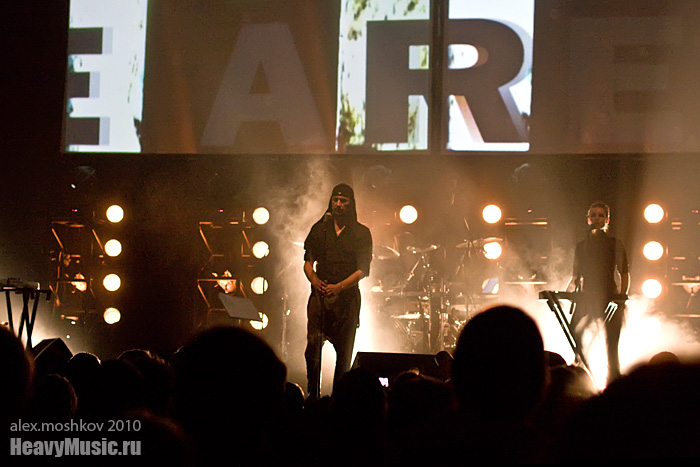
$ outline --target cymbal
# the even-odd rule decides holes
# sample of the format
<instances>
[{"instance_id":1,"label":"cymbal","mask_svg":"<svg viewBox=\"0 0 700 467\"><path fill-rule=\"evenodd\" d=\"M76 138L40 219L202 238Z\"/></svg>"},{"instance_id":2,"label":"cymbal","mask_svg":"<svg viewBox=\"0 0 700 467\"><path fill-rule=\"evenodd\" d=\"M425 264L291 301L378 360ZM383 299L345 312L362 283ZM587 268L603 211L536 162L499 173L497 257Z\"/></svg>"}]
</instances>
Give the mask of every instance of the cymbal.
<instances>
[{"instance_id":1,"label":"cymbal","mask_svg":"<svg viewBox=\"0 0 700 467\"><path fill-rule=\"evenodd\" d=\"M399 252L392 248L391 247L378 245L374 247L373 258L379 260L397 258L400 256Z\"/></svg>"},{"instance_id":2,"label":"cymbal","mask_svg":"<svg viewBox=\"0 0 700 467\"><path fill-rule=\"evenodd\" d=\"M437 250L440 246L432 244L426 247L417 247L413 246L407 247L407 250L414 253L425 253L431 251Z\"/></svg>"},{"instance_id":3,"label":"cymbal","mask_svg":"<svg viewBox=\"0 0 700 467\"><path fill-rule=\"evenodd\" d=\"M455 245L455 248L462 249L469 248L470 246L479 247L483 247L485 244L495 242L500 242L504 239L497 237L487 237L489 238L476 239L478 240L464 242L459 244Z\"/></svg>"},{"instance_id":4,"label":"cymbal","mask_svg":"<svg viewBox=\"0 0 700 467\"><path fill-rule=\"evenodd\" d=\"M413 320L421 318L421 313L417 312L413 313L408 313L401 315L392 317L395 319L400 320Z\"/></svg>"},{"instance_id":5,"label":"cymbal","mask_svg":"<svg viewBox=\"0 0 700 467\"><path fill-rule=\"evenodd\" d=\"M373 296L377 297L398 298L415 298L421 296L422 292L416 291L409 291L407 292L398 290L381 291L383 290L372 290L371 292Z\"/></svg>"},{"instance_id":6,"label":"cymbal","mask_svg":"<svg viewBox=\"0 0 700 467\"><path fill-rule=\"evenodd\" d=\"M525 280L521 281L504 281L503 283L507 285L544 285L548 283L545 281L538 281L534 280L528 281L529 280Z\"/></svg>"}]
</instances>

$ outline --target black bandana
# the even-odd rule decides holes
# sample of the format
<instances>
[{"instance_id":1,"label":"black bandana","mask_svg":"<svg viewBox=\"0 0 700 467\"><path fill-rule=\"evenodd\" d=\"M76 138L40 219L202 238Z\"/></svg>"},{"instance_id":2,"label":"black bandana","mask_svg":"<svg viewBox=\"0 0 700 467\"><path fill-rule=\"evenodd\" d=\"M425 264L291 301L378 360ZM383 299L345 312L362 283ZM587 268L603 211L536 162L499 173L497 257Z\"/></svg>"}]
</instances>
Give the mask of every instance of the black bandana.
<instances>
[{"instance_id":1,"label":"black bandana","mask_svg":"<svg viewBox=\"0 0 700 467\"><path fill-rule=\"evenodd\" d=\"M342 183L334 187L331 196L341 196L349 198L351 201L354 200L354 193L352 187L346 184Z\"/></svg>"},{"instance_id":2,"label":"black bandana","mask_svg":"<svg viewBox=\"0 0 700 467\"><path fill-rule=\"evenodd\" d=\"M351 202L349 209L349 215L351 220L357 222L357 215L354 194L353 188L347 184L342 183L335 186L332 191L331 195L329 199L328 207L326 211L326 215L330 215L332 212L332 198L335 196L341 196L349 198Z\"/></svg>"}]
</instances>

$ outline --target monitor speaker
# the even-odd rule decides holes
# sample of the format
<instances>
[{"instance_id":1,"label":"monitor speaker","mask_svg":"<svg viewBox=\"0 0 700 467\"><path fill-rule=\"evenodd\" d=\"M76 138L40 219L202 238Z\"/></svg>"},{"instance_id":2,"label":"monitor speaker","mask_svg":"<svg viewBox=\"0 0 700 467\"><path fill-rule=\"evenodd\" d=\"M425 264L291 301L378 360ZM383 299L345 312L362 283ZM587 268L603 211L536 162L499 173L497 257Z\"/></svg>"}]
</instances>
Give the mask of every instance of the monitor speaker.
<instances>
[{"instance_id":1,"label":"monitor speaker","mask_svg":"<svg viewBox=\"0 0 700 467\"><path fill-rule=\"evenodd\" d=\"M72 353L65 343L61 338L44 339L30 350L35 362L36 371L38 375L45 375L54 373L63 375L66 365L72 356Z\"/></svg>"},{"instance_id":2,"label":"monitor speaker","mask_svg":"<svg viewBox=\"0 0 700 467\"><path fill-rule=\"evenodd\" d=\"M433 377L440 377L440 369L437 363L435 355L423 354L387 353L367 352L357 352L352 368L362 368L370 371L380 378L386 378L390 384L400 373L415 369L421 374Z\"/></svg>"}]
</instances>

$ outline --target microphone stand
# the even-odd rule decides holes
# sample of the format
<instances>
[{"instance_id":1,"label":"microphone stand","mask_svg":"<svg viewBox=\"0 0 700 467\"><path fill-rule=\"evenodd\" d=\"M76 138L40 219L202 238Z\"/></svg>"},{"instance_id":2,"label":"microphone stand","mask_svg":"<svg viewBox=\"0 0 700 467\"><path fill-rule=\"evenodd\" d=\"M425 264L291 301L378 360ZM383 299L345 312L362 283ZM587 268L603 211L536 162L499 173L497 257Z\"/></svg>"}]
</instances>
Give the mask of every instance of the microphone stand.
<instances>
[{"instance_id":1,"label":"microphone stand","mask_svg":"<svg viewBox=\"0 0 700 467\"><path fill-rule=\"evenodd\" d=\"M317 382L313 389L315 393L313 395L317 400L320 399L321 388L322 362L322 350L324 343L325 313L325 309L326 309L323 297L318 290L312 287L313 292L318 300L320 309L320 320L318 332L318 347L317 368L316 372ZM324 225L323 236L323 252L324 262L327 262L326 251L328 230L328 223L332 221L332 214L329 212L325 212L323 220Z\"/></svg>"},{"instance_id":2,"label":"microphone stand","mask_svg":"<svg viewBox=\"0 0 700 467\"><path fill-rule=\"evenodd\" d=\"M313 388L314 394L312 395L316 400L320 399L321 385L321 376L322 350L324 342L325 312L325 305L322 297L318 290L314 289L314 293L319 304L320 308L320 321L318 331L318 346L316 376L316 383Z\"/></svg>"}]
</instances>

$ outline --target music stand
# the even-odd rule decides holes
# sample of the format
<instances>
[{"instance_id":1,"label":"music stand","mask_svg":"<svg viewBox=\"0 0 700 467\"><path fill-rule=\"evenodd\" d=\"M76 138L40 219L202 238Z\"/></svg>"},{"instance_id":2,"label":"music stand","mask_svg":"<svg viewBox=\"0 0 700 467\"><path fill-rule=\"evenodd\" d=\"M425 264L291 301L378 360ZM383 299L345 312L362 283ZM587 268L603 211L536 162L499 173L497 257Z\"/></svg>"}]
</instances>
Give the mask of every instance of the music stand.
<instances>
[{"instance_id":1,"label":"music stand","mask_svg":"<svg viewBox=\"0 0 700 467\"><path fill-rule=\"evenodd\" d=\"M217 295L231 318L248 320L253 321L262 321L262 320L258 311L250 299L229 295L224 293L220 293Z\"/></svg>"}]
</instances>

